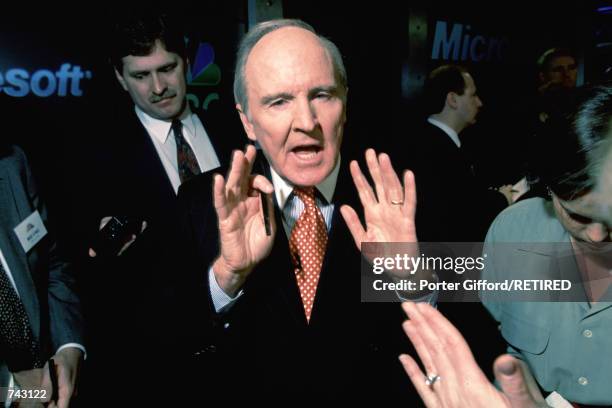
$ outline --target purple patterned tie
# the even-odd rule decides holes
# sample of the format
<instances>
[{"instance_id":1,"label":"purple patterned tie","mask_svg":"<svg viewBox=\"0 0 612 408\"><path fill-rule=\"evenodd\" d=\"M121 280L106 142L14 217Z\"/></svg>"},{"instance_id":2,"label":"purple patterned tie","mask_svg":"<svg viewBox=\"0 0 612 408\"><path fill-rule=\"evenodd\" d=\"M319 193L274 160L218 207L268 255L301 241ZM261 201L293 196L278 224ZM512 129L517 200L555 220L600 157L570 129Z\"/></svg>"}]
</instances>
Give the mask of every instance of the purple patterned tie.
<instances>
[{"instance_id":1,"label":"purple patterned tie","mask_svg":"<svg viewBox=\"0 0 612 408\"><path fill-rule=\"evenodd\" d=\"M182 130L183 126L181 120L175 119L172 123L172 129L174 134L177 150L177 162L181 184L194 176L200 174L200 169L194 153L190 146L185 139Z\"/></svg>"}]
</instances>

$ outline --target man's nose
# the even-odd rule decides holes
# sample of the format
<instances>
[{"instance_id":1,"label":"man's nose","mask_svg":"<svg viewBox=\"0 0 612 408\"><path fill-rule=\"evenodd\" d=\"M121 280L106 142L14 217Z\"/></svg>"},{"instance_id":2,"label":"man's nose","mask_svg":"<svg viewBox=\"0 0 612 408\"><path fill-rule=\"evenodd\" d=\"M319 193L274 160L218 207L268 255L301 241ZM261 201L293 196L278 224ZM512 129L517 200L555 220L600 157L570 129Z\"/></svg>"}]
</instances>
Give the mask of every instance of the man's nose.
<instances>
[{"instance_id":1,"label":"man's nose","mask_svg":"<svg viewBox=\"0 0 612 408\"><path fill-rule=\"evenodd\" d=\"M477 105L479 108L483 106L483 104L482 100L478 97L477 98Z\"/></svg>"},{"instance_id":2,"label":"man's nose","mask_svg":"<svg viewBox=\"0 0 612 408\"><path fill-rule=\"evenodd\" d=\"M316 127L318 122L316 112L313 107L309 100L306 99L302 100L297 100L295 106L294 117L293 122L293 126L295 130L299 130L305 132L309 132L313 131Z\"/></svg>"},{"instance_id":3,"label":"man's nose","mask_svg":"<svg viewBox=\"0 0 612 408\"><path fill-rule=\"evenodd\" d=\"M152 73L152 80L153 92L157 95L161 95L165 92L166 88L166 83L160 75L156 73Z\"/></svg>"},{"instance_id":4,"label":"man's nose","mask_svg":"<svg viewBox=\"0 0 612 408\"><path fill-rule=\"evenodd\" d=\"M610 235L610 231L607 226L601 223L591 223L587 228L586 233L588 238L593 242L601 242L607 239Z\"/></svg>"}]
</instances>

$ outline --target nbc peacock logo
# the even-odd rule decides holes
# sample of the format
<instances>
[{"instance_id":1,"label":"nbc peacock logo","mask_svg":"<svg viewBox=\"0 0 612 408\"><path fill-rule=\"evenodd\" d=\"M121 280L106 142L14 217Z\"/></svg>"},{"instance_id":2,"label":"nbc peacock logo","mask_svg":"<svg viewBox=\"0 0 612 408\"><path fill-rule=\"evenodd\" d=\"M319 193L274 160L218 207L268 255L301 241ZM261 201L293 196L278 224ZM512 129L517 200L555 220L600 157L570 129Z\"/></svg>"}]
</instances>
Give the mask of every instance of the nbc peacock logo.
<instances>
[{"instance_id":1,"label":"nbc peacock logo","mask_svg":"<svg viewBox=\"0 0 612 408\"><path fill-rule=\"evenodd\" d=\"M186 96L194 108L206 110L211 102L219 99L219 94L215 92L210 93L205 96L202 95L203 91L197 88L217 86L221 81L221 71L218 65L214 63L215 55L212 45L208 43L200 43L197 50L195 57L192 65L190 62L187 72L187 85L195 87L194 92L190 93ZM202 102L199 101L203 98Z\"/></svg>"},{"instance_id":2,"label":"nbc peacock logo","mask_svg":"<svg viewBox=\"0 0 612 408\"><path fill-rule=\"evenodd\" d=\"M188 84L194 86L213 86L219 84L221 79L221 72L219 66L213 62L215 56L213 47L208 43L200 43L192 66L190 63L187 75Z\"/></svg>"}]
</instances>

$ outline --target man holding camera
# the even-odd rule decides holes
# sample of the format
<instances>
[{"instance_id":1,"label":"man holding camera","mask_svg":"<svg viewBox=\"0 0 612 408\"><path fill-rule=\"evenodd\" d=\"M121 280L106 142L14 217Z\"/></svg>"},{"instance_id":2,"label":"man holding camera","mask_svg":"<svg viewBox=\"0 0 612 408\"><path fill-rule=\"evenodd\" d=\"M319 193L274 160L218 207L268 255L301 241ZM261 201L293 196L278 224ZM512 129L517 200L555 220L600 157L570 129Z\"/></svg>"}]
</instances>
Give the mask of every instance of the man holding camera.
<instances>
[{"instance_id":1,"label":"man holding camera","mask_svg":"<svg viewBox=\"0 0 612 408\"><path fill-rule=\"evenodd\" d=\"M90 238L89 253L93 272L89 278L90 324L93 338L97 340L91 352L95 375L101 379L116 378L116 361L121 361L121 371L131 373L124 387L125 395L138 382L151 391L154 380L166 381L160 374L175 359L172 353L181 349L181 341L175 337L179 299L185 298L182 288L186 286L181 271L177 228L177 190L193 176L215 169L221 164L210 137L220 133L210 130L208 117L205 121L192 112L187 100L186 72L188 63L183 32L174 20L165 16L153 15L135 16L131 15L115 25L111 40L111 61L117 81L130 96L133 106L121 119L112 121L110 130L94 153L101 163L95 167L97 176L91 201L95 206L95 237ZM95 391L106 384L94 380ZM161 350L165 355L158 359Z\"/></svg>"}]
</instances>

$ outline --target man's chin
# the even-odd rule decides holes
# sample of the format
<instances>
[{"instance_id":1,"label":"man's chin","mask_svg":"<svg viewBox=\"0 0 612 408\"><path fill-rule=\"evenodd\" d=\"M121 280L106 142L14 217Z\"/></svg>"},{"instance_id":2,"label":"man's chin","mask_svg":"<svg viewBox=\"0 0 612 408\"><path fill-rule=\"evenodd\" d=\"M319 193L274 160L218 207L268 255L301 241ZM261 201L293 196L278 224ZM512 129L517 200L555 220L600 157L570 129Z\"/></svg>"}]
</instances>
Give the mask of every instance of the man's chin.
<instances>
[{"instance_id":1,"label":"man's chin","mask_svg":"<svg viewBox=\"0 0 612 408\"><path fill-rule=\"evenodd\" d=\"M303 187L315 186L323 182L329 174L331 172L327 172L320 171L309 173L311 172L304 171L289 179L289 180L293 185Z\"/></svg>"},{"instance_id":2,"label":"man's chin","mask_svg":"<svg viewBox=\"0 0 612 408\"><path fill-rule=\"evenodd\" d=\"M334 166L327 160L320 158L320 160L310 163L299 161L286 160L283 166L274 166L278 174L292 185L304 187L313 186L320 184L332 173Z\"/></svg>"},{"instance_id":3,"label":"man's chin","mask_svg":"<svg viewBox=\"0 0 612 408\"><path fill-rule=\"evenodd\" d=\"M160 120L165 120L165 121L174 119L180 117L181 111L178 109L173 109L171 110L157 110L155 113L155 117Z\"/></svg>"}]
</instances>

